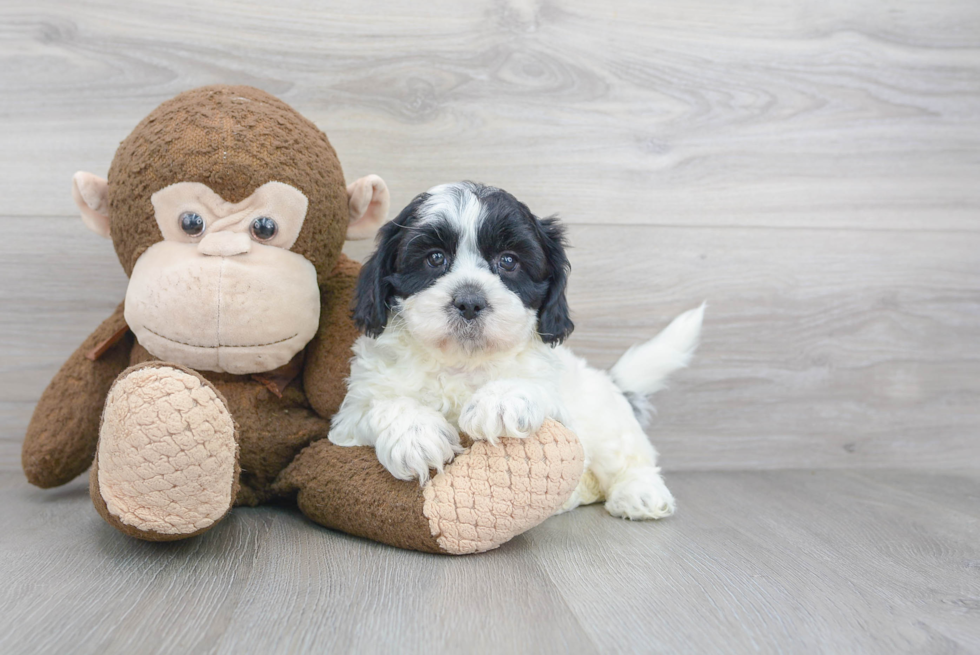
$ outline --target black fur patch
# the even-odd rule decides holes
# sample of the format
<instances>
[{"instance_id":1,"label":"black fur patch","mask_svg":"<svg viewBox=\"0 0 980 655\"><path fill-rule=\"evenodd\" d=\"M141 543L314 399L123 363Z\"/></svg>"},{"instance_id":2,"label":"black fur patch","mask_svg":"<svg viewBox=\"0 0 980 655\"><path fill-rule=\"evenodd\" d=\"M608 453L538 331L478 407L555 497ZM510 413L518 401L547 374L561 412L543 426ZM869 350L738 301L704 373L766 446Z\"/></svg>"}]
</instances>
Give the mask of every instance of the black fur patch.
<instances>
[{"instance_id":1,"label":"black fur patch","mask_svg":"<svg viewBox=\"0 0 980 655\"><path fill-rule=\"evenodd\" d=\"M466 181L445 191L462 206L463 193L472 192L482 204L481 220L477 230L477 247L491 269L525 306L538 312L538 333L545 342L554 345L560 343L569 336L574 328L566 301L566 288L570 265L566 255L565 230L556 217L538 219L526 206L506 191ZM362 268L352 306L352 316L359 329L371 336L379 336L384 330L393 298L406 298L427 288L452 268L461 237L459 224L450 217L421 217L420 212L431 194L425 193L419 195L391 222L381 229L377 238L377 250ZM501 266L501 255L515 256L518 264L512 271ZM440 252L446 258L440 266L431 266L426 257L433 252Z\"/></svg>"},{"instance_id":2,"label":"black fur patch","mask_svg":"<svg viewBox=\"0 0 980 655\"><path fill-rule=\"evenodd\" d=\"M393 297L407 297L430 286L449 269L459 236L447 222L433 221L420 225L418 210L429 196L424 193L415 197L396 218L381 229L377 237L377 249L361 269L352 305L352 316L356 326L366 334L375 337L381 334L386 324ZM446 263L437 269L427 265L425 255L437 250L443 252Z\"/></svg>"},{"instance_id":3,"label":"black fur patch","mask_svg":"<svg viewBox=\"0 0 980 655\"><path fill-rule=\"evenodd\" d=\"M575 328L570 316L565 293L570 264L565 253L565 230L556 217L539 220L526 205L504 190L474 185L484 208L484 219L479 227L477 238L481 254L506 286L522 299L523 305L538 311L538 331L545 343L558 344L568 337ZM516 255L519 266L513 271L504 270L499 264L500 256L506 253Z\"/></svg>"}]
</instances>

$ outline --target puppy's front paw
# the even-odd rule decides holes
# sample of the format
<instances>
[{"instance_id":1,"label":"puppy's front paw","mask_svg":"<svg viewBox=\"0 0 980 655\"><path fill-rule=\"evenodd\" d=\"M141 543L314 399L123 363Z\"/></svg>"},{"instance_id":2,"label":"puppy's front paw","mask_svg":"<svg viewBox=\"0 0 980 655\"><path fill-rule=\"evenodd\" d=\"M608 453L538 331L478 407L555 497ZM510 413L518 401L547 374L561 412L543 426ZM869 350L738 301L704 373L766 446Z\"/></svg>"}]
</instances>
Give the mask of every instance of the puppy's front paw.
<instances>
[{"instance_id":1,"label":"puppy's front paw","mask_svg":"<svg viewBox=\"0 0 980 655\"><path fill-rule=\"evenodd\" d=\"M443 470L444 463L451 461L456 454L462 452L457 431L450 425L442 415L434 412L408 412L392 420L387 426L379 432L375 445L376 454L380 462L394 477L404 480L418 479L421 485L428 481L430 469Z\"/></svg>"},{"instance_id":2,"label":"puppy's front paw","mask_svg":"<svg viewBox=\"0 0 980 655\"><path fill-rule=\"evenodd\" d=\"M523 386L502 382L492 382L484 386L476 392L461 412L458 423L461 430L476 440L486 440L494 444L499 437L526 438L540 429L546 417L544 409L536 400L530 390Z\"/></svg>"},{"instance_id":3,"label":"puppy's front paw","mask_svg":"<svg viewBox=\"0 0 980 655\"><path fill-rule=\"evenodd\" d=\"M605 507L611 515L632 520L660 519L672 515L675 510L675 500L665 485L656 468L644 467L629 471L612 485L608 492Z\"/></svg>"}]
</instances>

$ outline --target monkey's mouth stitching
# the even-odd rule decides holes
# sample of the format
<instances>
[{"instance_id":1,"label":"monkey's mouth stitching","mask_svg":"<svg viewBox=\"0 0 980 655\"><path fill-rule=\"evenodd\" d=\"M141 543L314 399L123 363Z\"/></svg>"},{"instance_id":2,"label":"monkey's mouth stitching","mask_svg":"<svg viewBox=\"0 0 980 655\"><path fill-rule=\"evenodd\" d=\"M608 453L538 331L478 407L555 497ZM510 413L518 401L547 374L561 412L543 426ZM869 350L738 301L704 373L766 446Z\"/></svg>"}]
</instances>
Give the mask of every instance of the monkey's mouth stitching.
<instances>
[{"instance_id":1,"label":"monkey's mouth stitching","mask_svg":"<svg viewBox=\"0 0 980 655\"><path fill-rule=\"evenodd\" d=\"M206 346L195 344L185 342L166 337L145 326L142 327L152 334L170 342L191 347L204 349L223 348L254 348L274 345L288 341L298 336L298 333L292 335L276 341L266 343L245 345L225 345L220 343L215 346Z\"/></svg>"}]
</instances>

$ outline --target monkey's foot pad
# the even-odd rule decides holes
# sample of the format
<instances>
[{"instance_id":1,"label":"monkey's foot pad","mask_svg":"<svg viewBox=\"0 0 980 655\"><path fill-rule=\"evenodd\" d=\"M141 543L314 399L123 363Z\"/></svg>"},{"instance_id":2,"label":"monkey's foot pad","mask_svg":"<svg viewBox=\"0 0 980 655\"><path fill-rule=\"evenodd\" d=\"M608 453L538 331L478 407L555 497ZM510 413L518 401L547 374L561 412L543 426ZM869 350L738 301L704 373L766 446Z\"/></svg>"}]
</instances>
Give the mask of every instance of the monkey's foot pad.
<instances>
[{"instance_id":1,"label":"monkey's foot pad","mask_svg":"<svg viewBox=\"0 0 980 655\"><path fill-rule=\"evenodd\" d=\"M223 400L209 383L190 372L164 365L149 365L123 374L110 389L103 417L96 461L99 493L111 517L119 521L123 531L144 538L189 536L206 530L225 515L232 506L237 478L235 424Z\"/></svg>"},{"instance_id":2,"label":"monkey's foot pad","mask_svg":"<svg viewBox=\"0 0 980 655\"><path fill-rule=\"evenodd\" d=\"M434 477L424 488L423 514L428 519L430 529L443 551L454 554L481 552L494 548L540 523L558 511L574 491L583 471L584 455L581 444L568 430L556 422L548 420L537 433L525 439L502 438L496 446L484 441L475 442L467 452L457 457L446 471Z\"/></svg>"}]
</instances>

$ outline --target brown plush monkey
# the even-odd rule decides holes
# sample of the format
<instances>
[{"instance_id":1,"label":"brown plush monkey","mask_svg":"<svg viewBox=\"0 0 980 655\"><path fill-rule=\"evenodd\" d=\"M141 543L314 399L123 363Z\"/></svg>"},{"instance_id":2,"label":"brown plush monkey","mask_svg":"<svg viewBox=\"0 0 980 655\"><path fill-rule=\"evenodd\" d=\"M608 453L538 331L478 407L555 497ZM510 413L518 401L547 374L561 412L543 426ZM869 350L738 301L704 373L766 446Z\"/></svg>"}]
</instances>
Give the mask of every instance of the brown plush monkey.
<instances>
[{"instance_id":1,"label":"brown plush monkey","mask_svg":"<svg viewBox=\"0 0 980 655\"><path fill-rule=\"evenodd\" d=\"M345 238L369 238L386 218L389 192L378 176L367 176L345 188L340 162L325 135L284 102L250 87L210 86L183 93L154 110L119 147L106 180L87 173L75 174L73 194L87 226L111 240L130 281L124 303L70 357L40 398L23 446L23 467L31 483L46 488L67 483L91 465L90 488L94 505L106 521L128 535L149 540L174 540L201 534L222 519L233 506L294 498L307 516L322 525L404 548L457 554L490 550L543 520L564 504L582 474L582 450L576 439L560 426L549 422L533 439L476 444L423 487L390 477L369 448L344 448L328 443L329 420L343 399L352 343L357 336L348 311L359 266L340 253Z\"/></svg>"}]
</instances>

